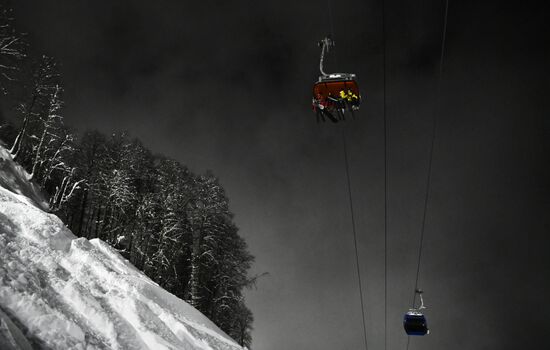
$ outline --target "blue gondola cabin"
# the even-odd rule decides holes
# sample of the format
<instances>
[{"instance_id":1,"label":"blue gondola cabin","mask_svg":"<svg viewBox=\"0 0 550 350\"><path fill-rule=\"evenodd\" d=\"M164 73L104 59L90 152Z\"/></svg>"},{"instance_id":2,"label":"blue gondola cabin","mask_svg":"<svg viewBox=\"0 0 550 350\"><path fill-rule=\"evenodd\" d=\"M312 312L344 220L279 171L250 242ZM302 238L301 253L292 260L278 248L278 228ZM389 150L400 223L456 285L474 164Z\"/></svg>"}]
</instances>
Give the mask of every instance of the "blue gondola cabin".
<instances>
[{"instance_id":1,"label":"blue gondola cabin","mask_svg":"<svg viewBox=\"0 0 550 350\"><path fill-rule=\"evenodd\" d=\"M407 335L414 336L423 336L429 334L429 330L427 324L425 316L421 313L417 311L410 311L405 314L403 323L405 331L406 331Z\"/></svg>"}]
</instances>

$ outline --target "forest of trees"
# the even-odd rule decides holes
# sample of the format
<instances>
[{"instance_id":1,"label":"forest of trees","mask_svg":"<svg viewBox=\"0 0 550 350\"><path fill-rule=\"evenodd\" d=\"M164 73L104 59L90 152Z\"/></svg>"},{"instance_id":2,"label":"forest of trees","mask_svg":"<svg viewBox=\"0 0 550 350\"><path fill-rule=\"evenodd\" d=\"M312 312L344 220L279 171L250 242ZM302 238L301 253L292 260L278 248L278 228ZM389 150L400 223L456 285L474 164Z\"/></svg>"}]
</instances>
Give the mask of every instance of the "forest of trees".
<instances>
[{"instance_id":1,"label":"forest of trees","mask_svg":"<svg viewBox=\"0 0 550 350\"><path fill-rule=\"evenodd\" d=\"M0 85L3 111L10 108L5 101L15 101L10 122L0 114L0 138L13 155L14 159L26 168L32 180L41 186L49 198L50 210L61 218L75 235L88 238L99 238L109 243L133 264L164 288L197 308L240 344L250 347L253 316L245 304L243 290L254 285L256 278L247 276L253 259L232 218L226 195L217 178L210 171L203 175L194 174L177 161L153 154L138 141L121 132L106 136L97 131L89 131L79 136L64 124L63 111L63 86L60 72L54 59L45 55L34 57L24 36L15 27L11 10L0 2Z\"/></svg>"}]
</instances>

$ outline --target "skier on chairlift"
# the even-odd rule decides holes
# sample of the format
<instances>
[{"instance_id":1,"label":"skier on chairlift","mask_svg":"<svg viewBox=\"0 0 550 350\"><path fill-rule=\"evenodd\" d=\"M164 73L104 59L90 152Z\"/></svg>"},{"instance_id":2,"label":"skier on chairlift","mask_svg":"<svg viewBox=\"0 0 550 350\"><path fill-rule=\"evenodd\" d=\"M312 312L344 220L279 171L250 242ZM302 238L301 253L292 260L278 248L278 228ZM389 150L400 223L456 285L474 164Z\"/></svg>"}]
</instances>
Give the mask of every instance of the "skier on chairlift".
<instances>
[{"instance_id":1,"label":"skier on chairlift","mask_svg":"<svg viewBox=\"0 0 550 350\"><path fill-rule=\"evenodd\" d=\"M317 121L325 121L325 117L335 123L345 120L345 112L348 111L352 113L360 108L361 98L356 80L355 74L349 73L332 73L328 74L324 72L323 65L325 55L335 43L329 38L325 38L318 43L321 47L320 68L320 75L318 80L313 87L313 96L312 105L313 109L317 114Z\"/></svg>"}]
</instances>

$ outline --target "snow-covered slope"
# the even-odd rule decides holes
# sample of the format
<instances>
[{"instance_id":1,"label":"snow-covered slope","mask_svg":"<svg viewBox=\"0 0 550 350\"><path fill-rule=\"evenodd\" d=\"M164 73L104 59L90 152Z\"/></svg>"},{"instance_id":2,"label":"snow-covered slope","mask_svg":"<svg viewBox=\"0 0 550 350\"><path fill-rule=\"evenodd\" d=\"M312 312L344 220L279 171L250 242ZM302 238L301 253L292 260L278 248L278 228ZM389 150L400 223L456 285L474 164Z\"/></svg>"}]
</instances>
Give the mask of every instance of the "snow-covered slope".
<instances>
[{"instance_id":1,"label":"snow-covered slope","mask_svg":"<svg viewBox=\"0 0 550 350\"><path fill-rule=\"evenodd\" d=\"M29 202L45 210L48 210L48 204L37 185L32 183L27 180L29 176L21 166L12 161L11 156L7 150L3 146L2 142L0 140L0 186L11 191L16 194L20 195L18 198L25 202Z\"/></svg>"},{"instance_id":2,"label":"snow-covered slope","mask_svg":"<svg viewBox=\"0 0 550 350\"><path fill-rule=\"evenodd\" d=\"M26 181L26 173L12 161L7 151L0 145L0 349L28 349L32 348L55 349L207 349L235 350L243 349L196 309L161 288L133 266L105 243L96 239L88 240L75 237L56 216L45 212L39 207L43 201L37 189Z\"/></svg>"}]
</instances>

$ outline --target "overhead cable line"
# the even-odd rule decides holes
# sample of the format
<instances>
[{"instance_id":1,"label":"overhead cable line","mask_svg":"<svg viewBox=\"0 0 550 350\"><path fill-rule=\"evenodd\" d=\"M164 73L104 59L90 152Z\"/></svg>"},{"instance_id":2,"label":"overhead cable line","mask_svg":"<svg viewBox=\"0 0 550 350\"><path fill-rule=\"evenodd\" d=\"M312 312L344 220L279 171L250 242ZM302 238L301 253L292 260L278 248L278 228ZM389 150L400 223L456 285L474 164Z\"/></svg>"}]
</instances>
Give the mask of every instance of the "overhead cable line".
<instances>
[{"instance_id":1,"label":"overhead cable line","mask_svg":"<svg viewBox=\"0 0 550 350\"><path fill-rule=\"evenodd\" d=\"M345 165L347 185L352 227L356 268L360 298L361 313L362 319L363 338L364 342L365 350L368 350L368 343L367 338L365 310L360 265L357 241L357 233L354 212L351 181L349 167L349 163L346 138L345 127L342 127L342 133L343 145ZM328 9L332 40L335 41L335 35L331 1L327 0L327 5Z\"/></svg>"},{"instance_id":2,"label":"overhead cable line","mask_svg":"<svg viewBox=\"0 0 550 350\"><path fill-rule=\"evenodd\" d=\"M348 158L345 131L345 126L342 129L342 134L344 154L346 173L348 192L349 201L351 216L352 227L354 246L356 269L359 289L361 310L363 329L363 336L364 340L365 350L368 350L367 335L366 329L365 310L363 296L363 292L359 259L357 240L356 226L355 222L351 183L349 168L349 162Z\"/></svg>"},{"instance_id":3,"label":"overhead cable line","mask_svg":"<svg viewBox=\"0 0 550 350\"><path fill-rule=\"evenodd\" d=\"M386 84L386 34L385 11L385 0L382 0L382 30L383 52L383 121L384 143L384 220L384 349L387 350L388 335L387 330L387 266L388 259L387 246L388 211L388 158L387 154L388 142L388 132L386 112L387 106L386 97L387 93Z\"/></svg>"},{"instance_id":4,"label":"overhead cable line","mask_svg":"<svg viewBox=\"0 0 550 350\"><path fill-rule=\"evenodd\" d=\"M443 17L443 25L441 43L441 47L437 85L436 98L432 124L432 131L429 155L428 170L422 220L421 227L419 249L416 272L414 294L412 300L412 308L415 307L420 271L426 222L428 205L431 189L431 185L433 157L436 133L437 129L437 116L440 111L441 87L443 72L444 57L446 41L448 18L449 0L445 0L445 5ZM407 341L406 349L409 350L410 336Z\"/></svg>"},{"instance_id":5,"label":"overhead cable line","mask_svg":"<svg viewBox=\"0 0 550 350\"><path fill-rule=\"evenodd\" d=\"M349 162L347 150L347 143L346 139L345 126L343 126L342 131L343 148L345 164L346 177L350 210L353 237L356 268L361 309L363 336L365 350L368 350L367 332L365 312L365 306L363 294L363 286L361 277L361 273L357 240L357 232L355 219L352 193L352 189L349 166ZM331 33L331 38L334 43L335 40L335 36L333 16L331 2L331 0L327 0L327 7L329 18ZM337 55L335 55L336 63L338 63Z\"/></svg>"}]
</instances>

